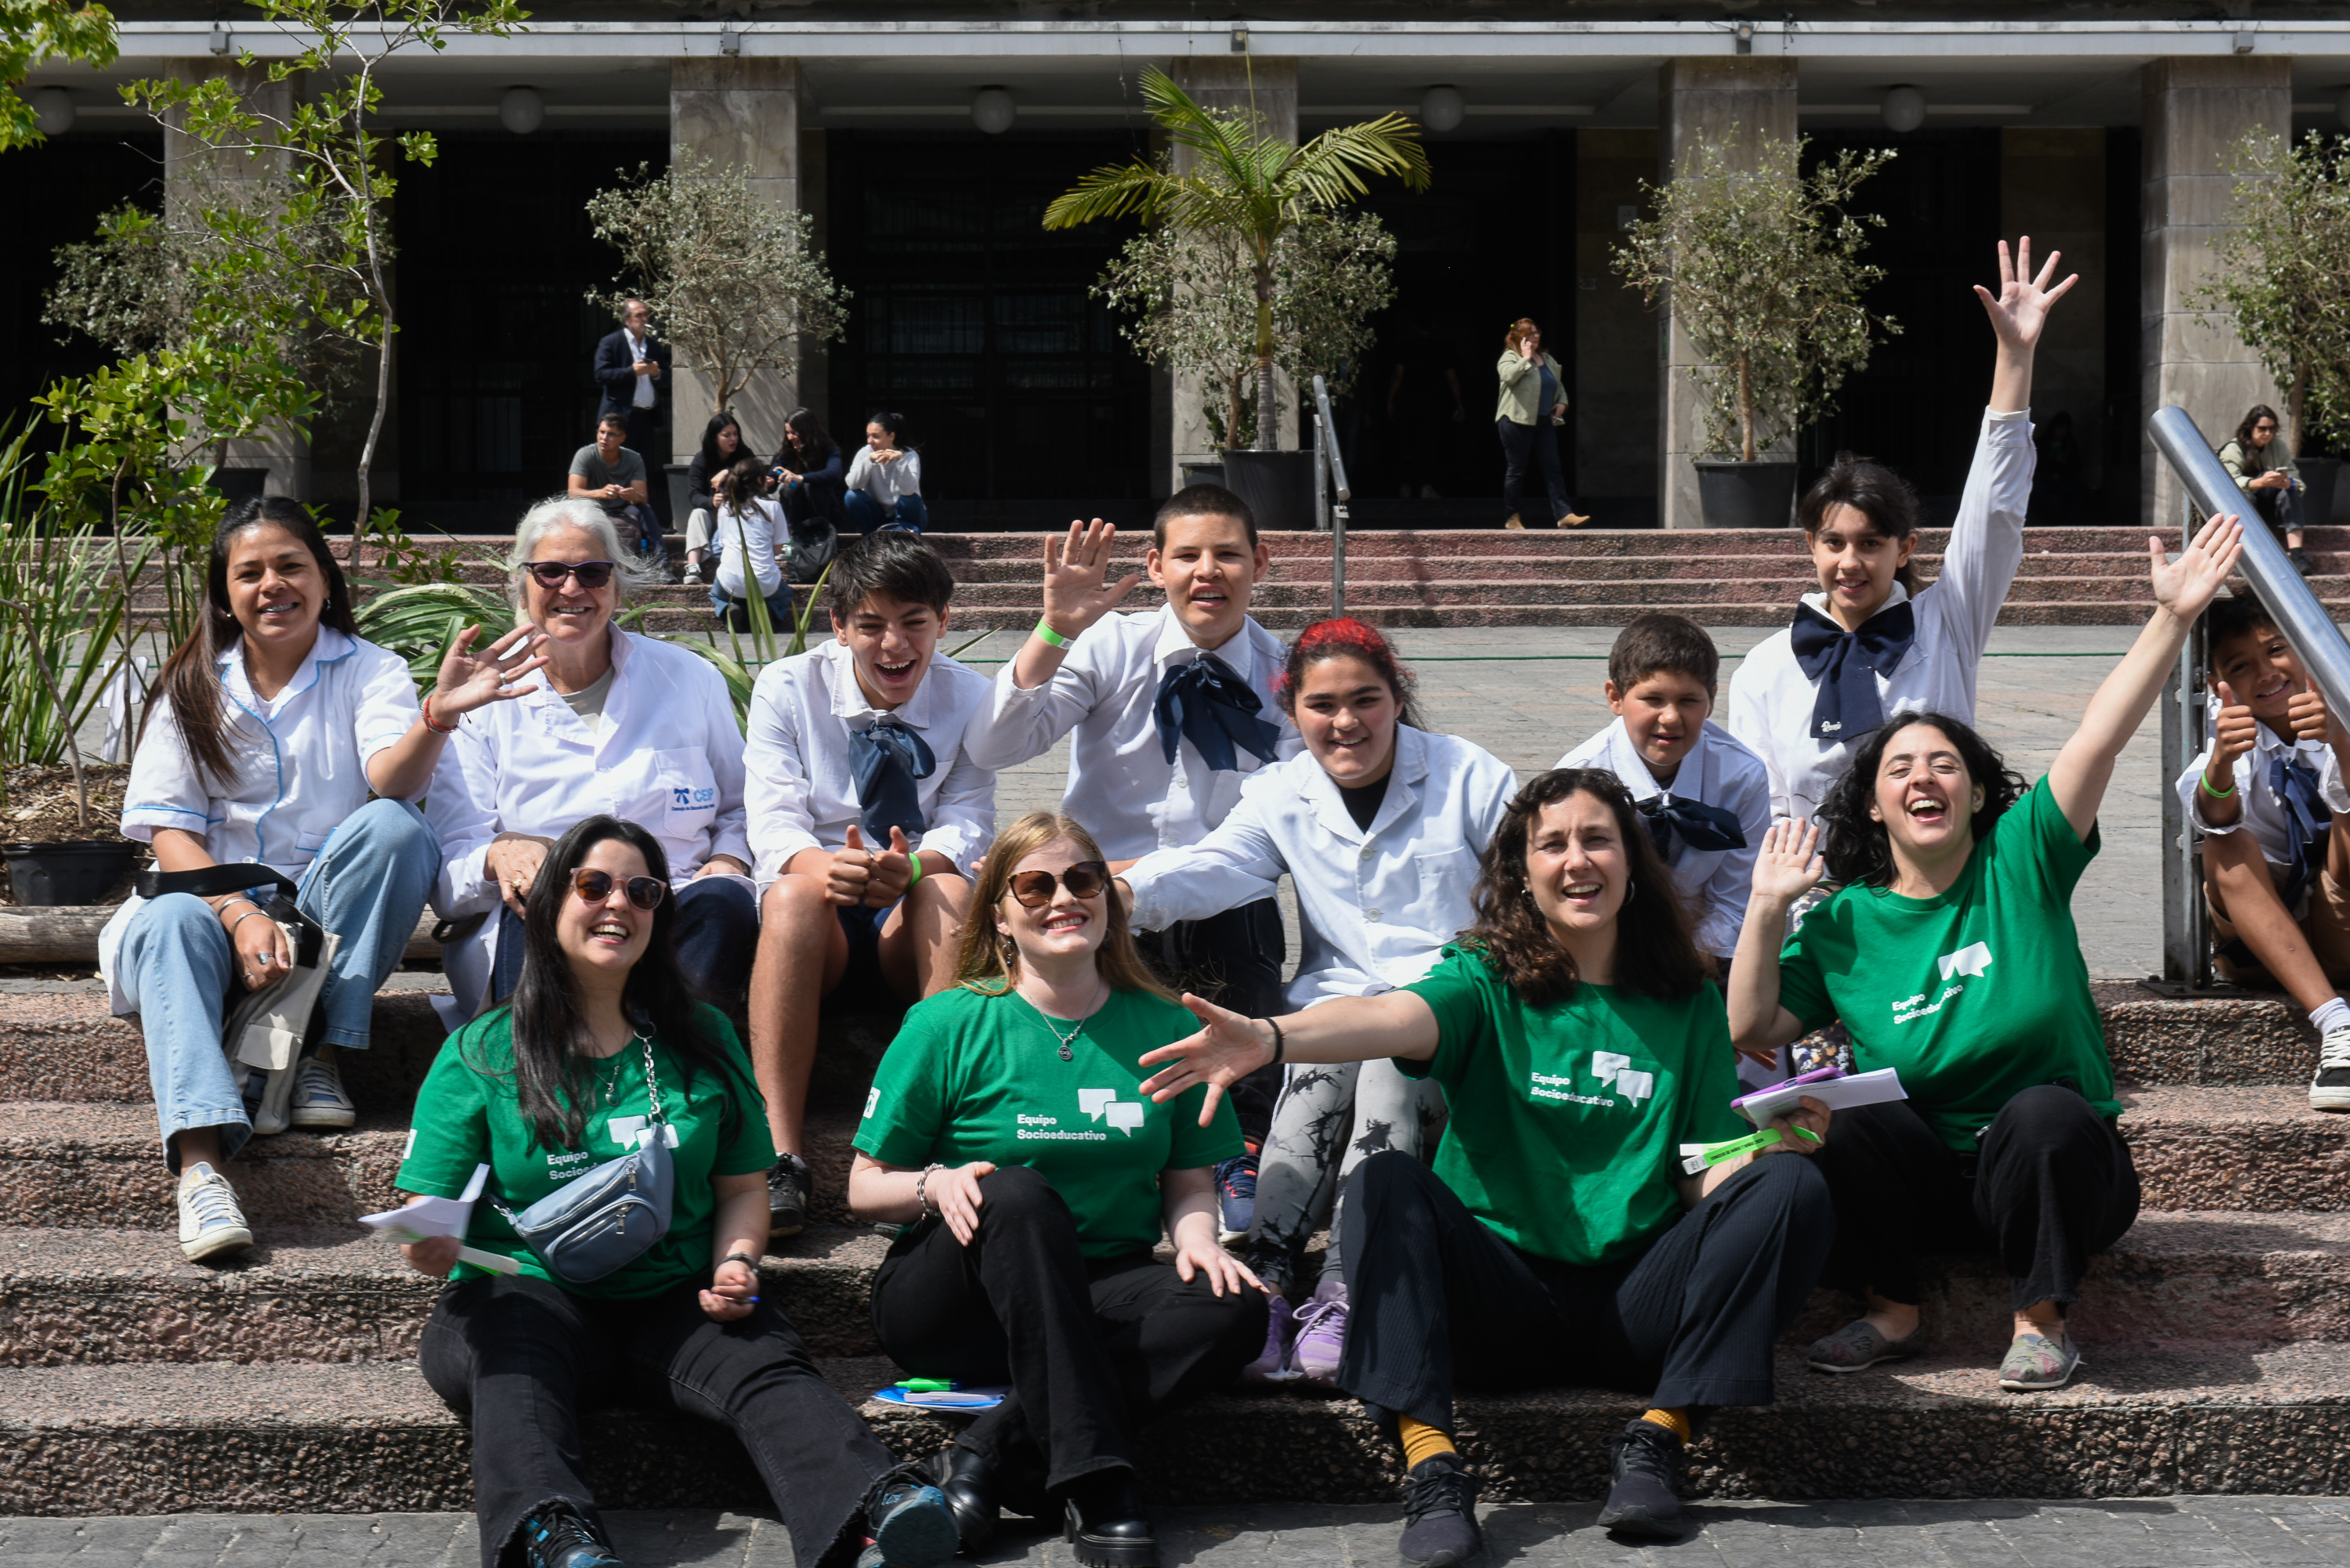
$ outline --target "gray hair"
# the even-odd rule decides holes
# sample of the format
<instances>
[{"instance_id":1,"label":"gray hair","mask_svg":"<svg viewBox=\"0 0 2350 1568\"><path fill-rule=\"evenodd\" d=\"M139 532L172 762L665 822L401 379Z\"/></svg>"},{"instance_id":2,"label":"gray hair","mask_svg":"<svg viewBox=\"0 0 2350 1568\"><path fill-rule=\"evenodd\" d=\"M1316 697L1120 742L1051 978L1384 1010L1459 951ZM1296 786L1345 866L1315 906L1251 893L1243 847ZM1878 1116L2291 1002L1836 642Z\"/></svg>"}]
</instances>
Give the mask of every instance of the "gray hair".
<instances>
[{"instance_id":1,"label":"gray hair","mask_svg":"<svg viewBox=\"0 0 2350 1568\"><path fill-rule=\"evenodd\" d=\"M662 582L658 573L624 546L612 520L600 503L588 497L553 496L533 505L518 523L506 563L508 596L519 613L526 609L520 569L532 560L537 545L549 531L561 526L574 527L594 535L605 558L615 563L614 588L616 610L629 605L631 590L647 590Z\"/></svg>"}]
</instances>

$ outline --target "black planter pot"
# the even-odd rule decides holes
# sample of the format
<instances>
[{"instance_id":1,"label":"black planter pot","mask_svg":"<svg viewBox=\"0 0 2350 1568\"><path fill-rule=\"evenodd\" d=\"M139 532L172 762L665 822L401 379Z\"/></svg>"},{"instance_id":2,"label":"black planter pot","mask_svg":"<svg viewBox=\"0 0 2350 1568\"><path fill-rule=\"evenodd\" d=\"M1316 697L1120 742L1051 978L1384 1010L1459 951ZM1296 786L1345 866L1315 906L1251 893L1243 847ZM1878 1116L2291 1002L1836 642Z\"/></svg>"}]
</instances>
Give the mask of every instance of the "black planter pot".
<instances>
[{"instance_id":1,"label":"black planter pot","mask_svg":"<svg viewBox=\"0 0 2350 1568\"><path fill-rule=\"evenodd\" d=\"M1224 483L1248 504L1261 531L1311 530L1315 524L1314 455L1311 451L1230 450L1224 452Z\"/></svg>"},{"instance_id":2,"label":"black planter pot","mask_svg":"<svg viewBox=\"0 0 2350 1568\"><path fill-rule=\"evenodd\" d=\"M90 905L102 899L139 855L138 844L79 842L45 843L16 842L0 845L16 901L21 905L45 907Z\"/></svg>"},{"instance_id":3,"label":"black planter pot","mask_svg":"<svg viewBox=\"0 0 2350 1568\"><path fill-rule=\"evenodd\" d=\"M1757 462L1693 459L1699 478L1701 511L1705 525L1713 528L1785 527L1790 522L1797 465L1792 462Z\"/></svg>"},{"instance_id":4,"label":"black planter pot","mask_svg":"<svg viewBox=\"0 0 2350 1568\"><path fill-rule=\"evenodd\" d=\"M2329 526L2333 521L2342 460L2328 458L2301 458L2295 462L2305 486L2302 513L2303 526Z\"/></svg>"}]
</instances>

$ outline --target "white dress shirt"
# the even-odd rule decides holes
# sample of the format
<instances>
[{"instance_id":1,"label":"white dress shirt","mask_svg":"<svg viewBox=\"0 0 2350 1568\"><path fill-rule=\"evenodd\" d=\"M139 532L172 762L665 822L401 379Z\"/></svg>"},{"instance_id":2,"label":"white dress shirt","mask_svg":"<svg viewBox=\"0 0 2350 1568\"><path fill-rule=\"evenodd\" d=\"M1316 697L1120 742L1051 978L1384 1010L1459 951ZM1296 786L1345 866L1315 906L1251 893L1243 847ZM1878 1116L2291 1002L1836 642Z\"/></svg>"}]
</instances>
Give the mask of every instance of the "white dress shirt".
<instances>
[{"instance_id":1,"label":"white dress shirt","mask_svg":"<svg viewBox=\"0 0 2350 1568\"><path fill-rule=\"evenodd\" d=\"M2350 794L2333 748L2321 740L2295 742L2261 723L2256 727L2254 746L2233 763L2233 785L2242 805L2237 823L2216 825L2205 815L2209 799L2198 786L2212 753L2209 743L2176 781L2175 788L2196 831L2219 836L2249 829L2270 865L2285 867L2293 861L2292 829L2287 809L2269 782L2272 762L2285 757L2315 772L2325 805L2335 814L2350 814ZM2220 706L2216 698L2207 698L2207 731L2215 721Z\"/></svg>"},{"instance_id":2,"label":"white dress shirt","mask_svg":"<svg viewBox=\"0 0 2350 1568\"><path fill-rule=\"evenodd\" d=\"M966 728L988 699L987 677L935 650L915 694L894 710L877 709L864 697L849 648L836 640L767 666L756 680L748 721L749 836L762 888L784 874L792 857L807 848L840 849L862 813L852 770L851 732L886 717L919 734L932 753L934 770L916 785L925 829L915 847L942 854L968 875L993 842L994 774L966 754Z\"/></svg>"},{"instance_id":3,"label":"white dress shirt","mask_svg":"<svg viewBox=\"0 0 2350 1568\"><path fill-rule=\"evenodd\" d=\"M1188 740L1181 741L1175 762L1167 761L1154 716L1158 690L1164 675L1212 651L1261 699L1260 716L1281 730L1276 757L1297 755L1304 743L1276 700L1274 687L1286 658L1283 642L1251 618L1221 647L1209 651L1195 644L1170 605L1154 611L1108 615L1077 638L1051 680L1029 690L1018 688L1007 661L964 742L973 760L994 770L1019 764L1045 753L1065 734L1073 735L1063 810L1087 827L1110 860L1134 859L1158 849L1194 844L1222 823L1238 801L1246 778L1267 764L1236 746L1236 770L1213 771Z\"/></svg>"},{"instance_id":4,"label":"white dress shirt","mask_svg":"<svg viewBox=\"0 0 2350 1568\"><path fill-rule=\"evenodd\" d=\"M202 836L207 853L217 865L261 863L297 882L335 829L370 799L367 763L408 734L420 709L406 663L390 650L321 625L311 651L276 698L265 701L255 693L244 664L241 638L219 656L219 675L233 720L223 734L234 771L231 781L216 781L198 770L167 698L158 694L131 764L119 830L129 839L151 843L158 829L178 828ZM99 935L99 959L115 1013L131 1011L114 971L124 929L143 901L134 896L115 912Z\"/></svg>"},{"instance_id":5,"label":"white dress shirt","mask_svg":"<svg viewBox=\"0 0 2350 1568\"><path fill-rule=\"evenodd\" d=\"M1272 897L1282 873L1292 877L1300 913L1302 960L1286 998L1297 1009L1331 997L1374 994L1421 978L1436 964L1441 947L1475 920L1472 895L1483 853L1517 784L1510 767L1460 737L1398 726L1394 764L1382 802L1367 830L1357 826L1336 784L1311 754L1302 753L1252 774L1225 821L1195 845L1155 851L1125 874L1135 898L1131 923L1139 929L1159 929Z\"/></svg>"},{"instance_id":6,"label":"white dress shirt","mask_svg":"<svg viewBox=\"0 0 2350 1568\"><path fill-rule=\"evenodd\" d=\"M1753 867L1773 817L1770 781L1762 762L1721 726L1709 720L1677 771L1669 794L1677 801L1694 801L1735 814L1747 842L1743 849L1701 851L1675 838L1671 877L1692 918L1698 949L1724 958L1734 954L1751 890ZM1636 802L1647 802L1669 792L1655 782L1619 716L1608 727L1562 756L1559 768L1592 768L1612 772L1624 783Z\"/></svg>"},{"instance_id":7,"label":"white dress shirt","mask_svg":"<svg viewBox=\"0 0 2350 1568\"><path fill-rule=\"evenodd\" d=\"M501 893L486 867L486 852L502 832L555 839L588 816L605 813L636 823L660 840L673 887L682 887L710 858L727 854L747 864L743 742L724 680L711 663L680 647L610 627L612 678L600 726L591 729L540 676L536 691L467 712L447 742L425 801L426 815L441 837L445 861L432 901L442 919L490 915L473 933L442 950L453 993L468 1012L486 992L494 959Z\"/></svg>"},{"instance_id":8,"label":"white dress shirt","mask_svg":"<svg viewBox=\"0 0 2350 1568\"><path fill-rule=\"evenodd\" d=\"M1937 580L1914 597L1915 642L1891 672L1876 672L1883 715L1929 710L1973 724L1979 663L2022 555L2022 535L2036 459L2028 410L1985 412L1976 452ZM1748 652L1730 684L1728 729L1763 762L1769 773L1774 815L1810 818L1866 737L1822 741L1809 733L1816 687L1794 658L1790 631L1783 628ZM1824 593L1803 595L1803 603L1829 615ZM1897 582L1883 609L1909 597Z\"/></svg>"},{"instance_id":9,"label":"white dress shirt","mask_svg":"<svg viewBox=\"0 0 2350 1568\"><path fill-rule=\"evenodd\" d=\"M632 406L637 409L648 410L656 407L657 392L653 376L640 372L636 378ZM650 358L647 337L624 327L633 362L645 362Z\"/></svg>"}]
</instances>

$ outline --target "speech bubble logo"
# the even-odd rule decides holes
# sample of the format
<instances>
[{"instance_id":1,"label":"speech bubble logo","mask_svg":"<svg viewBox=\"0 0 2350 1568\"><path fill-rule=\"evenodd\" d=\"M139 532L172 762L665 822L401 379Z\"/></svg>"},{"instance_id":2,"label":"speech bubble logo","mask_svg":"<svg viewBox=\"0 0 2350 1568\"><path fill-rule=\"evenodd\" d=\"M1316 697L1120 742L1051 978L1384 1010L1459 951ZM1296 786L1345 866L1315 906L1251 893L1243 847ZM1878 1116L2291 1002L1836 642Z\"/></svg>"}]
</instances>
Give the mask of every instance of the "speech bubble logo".
<instances>
[{"instance_id":1,"label":"speech bubble logo","mask_svg":"<svg viewBox=\"0 0 2350 1568\"><path fill-rule=\"evenodd\" d=\"M1941 956L1938 961L1941 978L1946 981L1955 974L1975 976L1983 974L1993 960L1987 943L1979 940L1954 952Z\"/></svg>"},{"instance_id":2,"label":"speech bubble logo","mask_svg":"<svg viewBox=\"0 0 2350 1568\"><path fill-rule=\"evenodd\" d=\"M1620 1069L1615 1077L1614 1085L1617 1093L1636 1104L1653 1096L1655 1091L1655 1075L1653 1072Z\"/></svg>"},{"instance_id":3,"label":"speech bubble logo","mask_svg":"<svg viewBox=\"0 0 2350 1568\"><path fill-rule=\"evenodd\" d=\"M1145 1118L1145 1107L1140 1102L1112 1102L1106 1107L1107 1123L1110 1127L1122 1130L1130 1137L1133 1130L1143 1127Z\"/></svg>"},{"instance_id":4,"label":"speech bubble logo","mask_svg":"<svg viewBox=\"0 0 2350 1568\"><path fill-rule=\"evenodd\" d=\"M1082 1088L1076 1091L1080 1111L1094 1120L1100 1121L1106 1109L1116 1100L1117 1091L1113 1089Z\"/></svg>"},{"instance_id":5,"label":"speech bubble logo","mask_svg":"<svg viewBox=\"0 0 2350 1568\"><path fill-rule=\"evenodd\" d=\"M1630 1065L1631 1058L1626 1054L1609 1052L1595 1052L1592 1056L1591 1071L1603 1085L1613 1084L1618 1074Z\"/></svg>"}]
</instances>

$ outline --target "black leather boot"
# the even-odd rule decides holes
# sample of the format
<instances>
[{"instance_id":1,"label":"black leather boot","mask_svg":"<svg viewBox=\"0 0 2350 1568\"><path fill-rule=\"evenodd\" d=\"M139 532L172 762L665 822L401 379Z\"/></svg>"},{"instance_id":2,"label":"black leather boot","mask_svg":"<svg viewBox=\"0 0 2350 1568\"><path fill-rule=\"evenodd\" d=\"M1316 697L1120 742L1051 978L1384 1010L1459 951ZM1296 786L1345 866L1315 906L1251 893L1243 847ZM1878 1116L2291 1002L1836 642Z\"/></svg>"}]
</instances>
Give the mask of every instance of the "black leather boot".
<instances>
[{"instance_id":1,"label":"black leather boot","mask_svg":"<svg viewBox=\"0 0 2350 1568\"><path fill-rule=\"evenodd\" d=\"M1087 1475L1067 1489L1065 1509L1065 1538L1078 1563L1089 1568L1159 1568L1158 1546L1151 1524L1145 1516L1131 1470L1121 1469Z\"/></svg>"},{"instance_id":2,"label":"black leather boot","mask_svg":"<svg viewBox=\"0 0 2350 1568\"><path fill-rule=\"evenodd\" d=\"M925 1472L944 1495L952 1512L962 1554L974 1555L985 1550L992 1541L1001 1518L993 1468L984 1457L959 1444L951 1444L923 1463Z\"/></svg>"}]
</instances>

